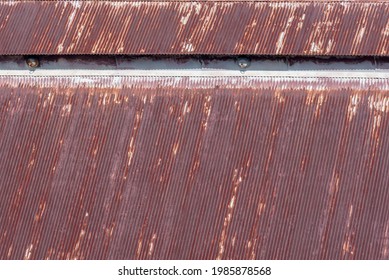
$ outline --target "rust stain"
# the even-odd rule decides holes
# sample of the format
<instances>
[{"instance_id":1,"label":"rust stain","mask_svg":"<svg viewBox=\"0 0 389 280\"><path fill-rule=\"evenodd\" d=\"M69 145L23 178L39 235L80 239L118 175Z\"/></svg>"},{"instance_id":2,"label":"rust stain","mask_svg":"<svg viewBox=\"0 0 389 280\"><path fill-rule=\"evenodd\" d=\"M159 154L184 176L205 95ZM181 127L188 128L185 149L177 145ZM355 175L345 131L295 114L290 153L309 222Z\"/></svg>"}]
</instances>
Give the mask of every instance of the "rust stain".
<instances>
[{"instance_id":1,"label":"rust stain","mask_svg":"<svg viewBox=\"0 0 389 280\"><path fill-rule=\"evenodd\" d=\"M38 222L41 220L45 210L46 206L46 202L43 202L39 204L39 208L38 211L35 216L35 221Z\"/></svg>"},{"instance_id":2,"label":"rust stain","mask_svg":"<svg viewBox=\"0 0 389 280\"><path fill-rule=\"evenodd\" d=\"M155 242L157 238L157 235L155 234L154 233L149 244L149 247L148 256L152 256L154 250Z\"/></svg>"},{"instance_id":3,"label":"rust stain","mask_svg":"<svg viewBox=\"0 0 389 280\"><path fill-rule=\"evenodd\" d=\"M350 96L350 99L348 107L348 121L351 121L356 114L358 107L359 104L361 100L361 96L360 96L357 94Z\"/></svg>"},{"instance_id":4,"label":"rust stain","mask_svg":"<svg viewBox=\"0 0 389 280\"><path fill-rule=\"evenodd\" d=\"M219 249L218 254L216 259L222 259L224 251L225 251L225 245L226 241L227 231L231 222L237 197L238 189L238 188L242 181L242 177L241 172L240 170L239 174L237 169L234 170L233 179L233 188L231 197L229 203L227 207L227 211L226 215L224 219L223 227L220 238L219 243Z\"/></svg>"},{"instance_id":5,"label":"rust stain","mask_svg":"<svg viewBox=\"0 0 389 280\"><path fill-rule=\"evenodd\" d=\"M353 242L354 237L355 233L350 228L352 218L353 210L353 205L350 205L348 213L346 228L347 232L346 234L346 238L343 244L343 258L345 258L346 254L348 254L353 255L355 250Z\"/></svg>"},{"instance_id":6,"label":"rust stain","mask_svg":"<svg viewBox=\"0 0 389 280\"><path fill-rule=\"evenodd\" d=\"M383 254L383 259L388 259L389 257L389 221L388 221L385 228L384 235L383 249L382 256Z\"/></svg>"},{"instance_id":7,"label":"rust stain","mask_svg":"<svg viewBox=\"0 0 389 280\"><path fill-rule=\"evenodd\" d=\"M24 258L24 260L28 260L30 259L33 247L33 244L30 244L25 251Z\"/></svg>"}]
</instances>

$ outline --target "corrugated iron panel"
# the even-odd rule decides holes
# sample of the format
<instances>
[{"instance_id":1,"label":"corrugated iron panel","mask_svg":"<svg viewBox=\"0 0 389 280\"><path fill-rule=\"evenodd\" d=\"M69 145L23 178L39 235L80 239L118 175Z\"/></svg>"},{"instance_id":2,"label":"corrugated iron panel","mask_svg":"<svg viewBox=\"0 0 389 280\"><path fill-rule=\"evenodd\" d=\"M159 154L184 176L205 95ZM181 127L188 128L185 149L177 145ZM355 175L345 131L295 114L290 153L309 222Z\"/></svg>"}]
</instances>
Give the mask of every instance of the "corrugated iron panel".
<instances>
[{"instance_id":1,"label":"corrugated iron panel","mask_svg":"<svg viewBox=\"0 0 389 280\"><path fill-rule=\"evenodd\" d=\"M389 259L389 140L389 80L360 78L226 77L49 77L1 76L0 81L0 248L0 259L304 259Z\"/></svg>"},{"instance_id":2,"label":"corrugated iron panel","mask_svg":"<svg viewBox=\"0 0 389 280\"><path fill-rule=\"evenodd\" d=\"M124 1L1 1L0 6L0 54L181 54L223 54L292 55L306 55L387 56L389 43L389 1L341 1L337 2L285 1L149 1L142 2Z\"/></svg>"}]
</instances>

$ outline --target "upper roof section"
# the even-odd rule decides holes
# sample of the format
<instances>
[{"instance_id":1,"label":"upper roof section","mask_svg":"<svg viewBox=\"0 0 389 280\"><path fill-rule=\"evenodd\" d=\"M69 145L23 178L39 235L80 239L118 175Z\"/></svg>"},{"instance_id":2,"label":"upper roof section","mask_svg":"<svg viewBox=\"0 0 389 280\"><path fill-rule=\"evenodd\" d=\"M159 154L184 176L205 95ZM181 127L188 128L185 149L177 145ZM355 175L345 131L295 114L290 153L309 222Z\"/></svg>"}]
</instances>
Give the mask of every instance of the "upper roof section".
<instances>
[{"instance_id":1,"label":"upper roof section","mask_svg":"<svg viewBox=\"0 0 389 280\"><path fill-rule=\"evenodd\" d=\"M365 56L389 56L389 1L264 1L224 1L38 1L0 1L0 55L10 55L33 54L41 55L52 54L148 54L152 55L161 54L177 55L188 54L231 55L310 55Z\"/></svg>"}]
</instances>

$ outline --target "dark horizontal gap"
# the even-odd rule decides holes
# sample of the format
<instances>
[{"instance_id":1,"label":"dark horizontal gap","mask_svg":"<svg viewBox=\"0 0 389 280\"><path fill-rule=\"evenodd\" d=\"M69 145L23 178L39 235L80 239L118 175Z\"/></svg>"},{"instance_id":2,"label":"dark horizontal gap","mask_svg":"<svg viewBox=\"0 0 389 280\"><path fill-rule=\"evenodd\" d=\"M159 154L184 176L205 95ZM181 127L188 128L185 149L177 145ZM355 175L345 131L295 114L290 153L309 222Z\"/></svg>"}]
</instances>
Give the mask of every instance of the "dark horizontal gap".
<instances>
[{"instance_id":1,"label":"dark horizontal gap","mask_svg":"<svg viewBox=\"0 0 389 280\"><path fill-rule=\"evenodd\" d=\"M352 56L268 56L251 55L241 56L213 55L135 55L60 55L43 55L39 56L35 55L27 56L0 56L0 69L2 64L5 65L6 63L15 65L18 67L24 67L27 60L31 58L39 61L41 68L49 64L53 65L57 63L66 62L68 66L74 64L86 64L84 65L92 64L100 66L110 66L115 67L119 61L148 61L148 63L166 61L175 63L177 65L184 64L190 61L198 61L205 65L216 62L235 62L244 57L252 62L261 61L284 63L292 67L295 64L308 63L320 65L324 65L337 63L341 63L346 65L369 64L374 67L379 67L385 64L384 69L389 69L389 57L385 57L379 56L375 57L367 56L358 57Z\"/></svg>"}]
</instances>

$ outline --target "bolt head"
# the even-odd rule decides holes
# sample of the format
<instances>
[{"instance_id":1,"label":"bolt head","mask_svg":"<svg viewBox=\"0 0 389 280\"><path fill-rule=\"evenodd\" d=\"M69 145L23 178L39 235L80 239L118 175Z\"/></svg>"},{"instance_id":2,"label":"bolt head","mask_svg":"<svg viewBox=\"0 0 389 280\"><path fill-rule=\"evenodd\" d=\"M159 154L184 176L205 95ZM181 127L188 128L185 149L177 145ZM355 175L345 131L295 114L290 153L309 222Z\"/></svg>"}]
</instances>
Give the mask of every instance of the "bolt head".
<instances>
[{"instance_id":1,"label":"bolt head","mask_svg":"<svg viewBox=\"0 0 389 280\"><path fill-rule=\"evenodd\" d=\"M242 58L238 59L237 63L238 65L241 69L245 69L249 67L250 65L250 60L246 58Z\"/></svg>"},{"instance_id":2,"label":"bolt head","mask_svg":"<svg viewBox=\"0 0 389 280\"><path fill-rule=\"evenodd\" d=\"M31 58L27 58L26 62L28 66L28 67L33 68L35 68L39 67L39 61L38 59L34 57L29 57Z\"/></svg>"}]
</instances>

